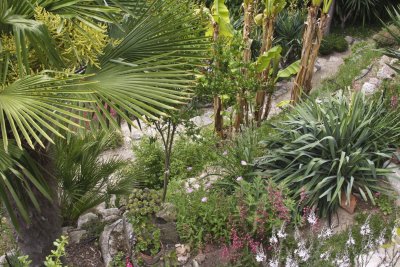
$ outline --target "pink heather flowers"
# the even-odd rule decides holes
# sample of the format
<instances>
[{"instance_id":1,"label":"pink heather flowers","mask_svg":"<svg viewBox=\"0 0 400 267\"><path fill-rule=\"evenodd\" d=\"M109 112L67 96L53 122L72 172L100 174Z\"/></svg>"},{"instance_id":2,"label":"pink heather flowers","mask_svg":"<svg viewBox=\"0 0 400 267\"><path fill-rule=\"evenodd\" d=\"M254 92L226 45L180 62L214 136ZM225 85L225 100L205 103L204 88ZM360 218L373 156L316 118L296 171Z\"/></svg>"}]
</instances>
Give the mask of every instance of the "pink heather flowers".
<instances>
[{"instance_id":1,"label":"pink heather flowers","mask_svg":"<svg viewBox=\"0 0 400 267\"><path fill-rule=\"evenodd\" d=\"M224 151L222 154L223 156L227 156L228 155L228 151Z\"/></svg>"},{"instance_id":2,"label":"pink heather flowers","mask_svg":"<svg viewBox=\"0 0 400 267\"><path fill-rule=\"evenodd\" d=\"M208 198L207 197L203 197L201 200L201 202L205 203L206 201L207 203Z\"/></svg>"}]
</instances>

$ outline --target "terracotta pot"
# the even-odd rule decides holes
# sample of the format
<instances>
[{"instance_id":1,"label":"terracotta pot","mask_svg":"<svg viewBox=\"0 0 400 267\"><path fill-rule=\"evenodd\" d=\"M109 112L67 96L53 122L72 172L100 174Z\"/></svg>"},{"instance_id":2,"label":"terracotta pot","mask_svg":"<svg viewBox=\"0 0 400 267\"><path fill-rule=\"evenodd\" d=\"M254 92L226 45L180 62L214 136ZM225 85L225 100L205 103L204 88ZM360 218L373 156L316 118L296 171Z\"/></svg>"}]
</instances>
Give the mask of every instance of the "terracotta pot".
<instances>
[{"instance_id":1,"label":"terracotta pot","mask_svg":"<svg viewBox=\"0 0 400 267\"><path fill-rule=\"evenodd\" d=\"M347 199L345 192L342 192L341 196L341 200L340 207L347 211L348 213L353 214L355 210L357 203L357 199L352 193L350 196L350 202L348 203L346 203Z\"/></svg>"}]
</instances>

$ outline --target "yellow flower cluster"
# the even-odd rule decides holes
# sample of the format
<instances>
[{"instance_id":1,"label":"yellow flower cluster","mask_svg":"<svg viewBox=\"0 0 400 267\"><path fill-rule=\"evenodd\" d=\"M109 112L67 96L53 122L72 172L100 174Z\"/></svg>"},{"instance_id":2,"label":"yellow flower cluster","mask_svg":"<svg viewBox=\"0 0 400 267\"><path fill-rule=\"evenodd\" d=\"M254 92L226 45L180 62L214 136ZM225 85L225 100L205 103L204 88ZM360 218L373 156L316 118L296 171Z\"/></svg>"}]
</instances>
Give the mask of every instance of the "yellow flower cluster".
<instances>
[{"instance_id":1,"label":"yellow flower cluster","mask_svg":"<svg viewBox=\"0 0 400 267\"><path fill-rule=\"evenodd\" d=\"M92 27L75 19L65 19L58 15L47 11L41 7L36 7L35 12L35 19L45 24L56 43L63 60L67 66L76 66L88 64L94 66L99 67L99 56L102 54L105 47L110 41L107 35L107 25L92 22L96 27Z\"/></svg>"}]
</instances>

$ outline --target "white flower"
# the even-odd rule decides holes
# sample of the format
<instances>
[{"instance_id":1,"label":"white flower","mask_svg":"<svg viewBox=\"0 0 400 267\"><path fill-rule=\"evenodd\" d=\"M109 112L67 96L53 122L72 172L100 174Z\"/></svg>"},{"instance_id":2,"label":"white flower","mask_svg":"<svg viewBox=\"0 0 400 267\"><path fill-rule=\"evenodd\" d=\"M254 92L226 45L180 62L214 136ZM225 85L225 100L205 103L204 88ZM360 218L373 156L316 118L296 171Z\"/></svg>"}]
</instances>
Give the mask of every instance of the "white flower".
<instances>
[{"instance_id":1,"label":"white flower","mask_svg":"<svg viewBox=\"0 0 400 267\"><path fill-rule=\"evenodd\" d=\"M238 182L243 180L243 178L244 177L240 176L236 178L236 182L237 180Z\"/></svg>"},{"instance_id":2,"label":"white flower","mask_svg":"<svg viewBox=\"0 0 400 267\"><path fill-rule=\"evenodd\" d=\"M309 251L305 248L300 249L296 250L295 251L295 252L303 262L306 262L310 257Z\"/></svg>"},{"instance_id":3,"label":"white flower","mask_svg":"<svg viewBox=\"0 0 400 267\"><path fill-rule=\"evenodd\" d=\"M264 250L261 244L257 249L256 260L258 262L264 262L266 260L266 256L264 252Z\"/></svg>"},{"instance_id":4,"label":"white flower","mask_svg":"<svg viewBox=\"0 0 400 267\"><path fill-rule=\"evenodd\" d=\"M285 233L285 225L283 224L281 228L277 233L277 236L281 239L285 239L287 237L287 233Z\"/></svg>"},{"instance_id":5,"label":"white flower","mask_svg":"<svg viewBox=\"0 0 400 267\"><path fill-rule=\"evenodd\" d=\"M325 252L320 255L320 259L327 261L329 260L330 256L330 251L327 251Z\"/></svg>"},{"instance_id":6,"label":"white flower","mask_svg":"<svg viewBox=\"0 0 400 267\"><path fill-rule=\"evenodd\" d=\"M339 267L350 267L350 258L346 255L341 258L338 258L335 260L335 264Z\"/></svg>"},{"instance_id":7,"label":"white flower","mask_svg":"<svg viewBox=\"0 0 400 267\"><path fill-rule=\"evenodd\" d=\"M332 236L333 234L332 229L327 227L326 227L322 229L320 234L318 234L318 239L326 239Z\"/></svg>"},{"instance_id":8,"label":"white flower","mask_svg":"<svg viewBox=\"0 0 400 267\"><path fill-rule=\"evenodd\" d=\"M206 201L207 203L208 198L207 197L203 197L201 200L201 202L205 203Z\"/></svg>"},{"instance_id":9,"label":"white flower","mask_svg":"<svg viewBox=\"0 0 400 267\"><path fill-rule=\"evenodd\" d=\"M370 234L371 232L370 226L369 225L367 221L365 224L361 226L360 234L363 236L366 236Z\"/></svg>"},{"instance_id":10,"label":"white flower","mask_svg":"<svg viewBox=\"0 0 400 267\"><path fill-rule=\"evenodd\" d=\"M277 259L273 259L275 260L270 260L269 262L269 266L272 267L279 267L279 263Z\"/></svg>"},{"instance_id":11,"label":"white flower","mask_svg":"<svg viewBox=\"0 0 400 267\"><path fill-rule=\"evenodd\" d=\"M376 243L378 246L382 246L386 241L384 236L386 231L384 229L380 234L377 240L376 239Z\"/></svg>"},{"instance_id":12,"label":"white flower","mask_svg":"<svg viewBox=\"0 0 400 267\"><path fill-rule=\"evenodd\" d=\"M191 167L187 167L187 171L192 171L193 168Z\"/></svg>"},{"instance_id":13,"label":"white flower","mask_svg":"<svg viewBox=\"0 0 400 267\"><path fill-rule=\"evenodd\" d=\"M351 236L348 237L350 238L346 241L346 245L350 247L354 245L355 245L355 241L353 237Z\"/></svg>"},{"instance_id":14,"label":"white flower","mask_svg":"<svg viewBox=\"0 0 400 267\"><path fill-rule=\"evenodd\" d=\"M228 155L228 151L224 151L222 154L223 156L227 156Z\"/></svg>"},{"instance_id":15,"label":"white flower","mask_svg":"<svg viewBox=\"0 0 400 267\"><path fill-rule=\"evenodd\" d=\"M242 160L241 163L242 166L247 166L248 165L246 161Z\"/></svg>"},{"instance_id":16,"label":"white flower","mask_svg":"<svg viewBox=\"0 0 400 267\"><path fill-rule=\"evenodd\" d=\"M290 256L289 256L286 258L285 267L298 267L298 263Z\"/></svg>"},{"instance_id":17,"label":"white flower","mask_svg":"<svg viewBox=\"0 0 400 267\"><path fill-rule=\"evenodd\" d=\"M278 243L278 240L276 236L275 235L274 233L271 238L270 237L269 241L271 244L275 244Z\"/></svg>"},{"instance_id":18,"label":"white flower","mask_svg":"<svg viewBox=\"0 0 400 267\"><path fill-rule=\"evenodd\" d=\"M310 213L307 218L307 220L311 225L315 225L317 223L318 219L314 211L310 212Z\"/></svg>"},{"instance_id":19,"label":"white flower","mask_svg":"<svg viewBox=\"0 0 400 267\"><path fill-rule=\"evenodd\" d=\"M305 242L304 241L300 241L298 245L298 249L297 249L294 251L304 263L305 262L310 258L309 248L308 250L305 246Z\"/></svg>"}]
</instances>

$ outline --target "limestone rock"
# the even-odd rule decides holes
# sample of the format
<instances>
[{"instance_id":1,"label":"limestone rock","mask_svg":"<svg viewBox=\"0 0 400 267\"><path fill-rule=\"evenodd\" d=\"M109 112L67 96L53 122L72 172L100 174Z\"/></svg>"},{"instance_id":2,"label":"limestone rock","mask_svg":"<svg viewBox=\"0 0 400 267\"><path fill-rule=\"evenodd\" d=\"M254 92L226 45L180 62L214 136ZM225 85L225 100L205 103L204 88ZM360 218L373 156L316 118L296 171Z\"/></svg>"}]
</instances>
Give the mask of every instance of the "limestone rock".
<instances>
[{"instance_id":1,"label":"limestone rock","mask_svg":"<svg viewBox=\"0 0 400 267\"><path fill-rule=\"evenodd\" d=\"M78 229L82 229L85 226L99 219L97 215L93 213L90 212L80 216L78 220Z\"/></svg>"},{"instance_id":2,"label":"limestone rock","mask_svg":"<svg viewBox=\"0 0 400 267\"><path fill-rule=\"evenodd\" d=\"M109 208L111 209L106 209L102 210L99 212L102 217L104 218L114 215L118 215L116 216L120 215L120 210L117 208Z\"/></svg>"},{"instance_id":3,"label":"limestone rock","mask_svg":"<svg viewBox=\"0 0 400 267\"><path fill-rule=\"evenodd\" d=\"M369 82L366 82L362 87L361 91L366 95L370 95L375 93L378 87L376 87L378 86Z\"/></svg>"},{"instance_id":4,"label":"limestone rock","mask_svg":"<svg viewBox=\"0 0 400 267\"><path fill-rule=\"evenodd\" d=\"M131 224L124 219L120 219L109 225L105 226L104 230L100 236L99 243L105 266L110 266L110 263L115 255L120 251L123 251L130 247L132 243L133 235L133 229Z\"/></svg>"},{"instance_id":5,"label":"limestone rock","mask_svg":"<svg viewBox=\"0 0 400 267\"><path fill-rule=\"evenodd\" d=\"M77 244L81 242L82 238L86 235L87 231L85 230L73 230L68 233L69 237L69 243L72 244Z\"/></svg>"},{"instance_id":6,"label":"limestone rock","mask_svg":"<svg viewBox=\"0 0 400 267\"><path fill-rule=\"evenodd\" d=\"M187 245L181 244L177 244L175 245L178 262L182 265L186 263L189 260L190 256L190 247Z\"/></svg>"},{"instance_id":7,"label":"limestone rock","mask_svg":"<svg viewBox=\"0 0 400 267\"><path fill-rule=\"evenodd\" d=\"M65 226L67 227L62 227L62 233L63 235L67 235L68 233L74 229L74 227L70 226Z\"/></svg>"},{"instance_id":8,"label":"limestone rock","mask_svg":"<svg viewBox=\"0 0 400 267\"><path fill-rule=\"evenodd\" d=\"M108 223L112 223L121 218L120 217L119 215L109 215L111 216L106 216L108 217L103 218L103 222Z\"/></svg>"},{"instance_id":9,"label":"limestone rock","mask_svg":"<svg viewBox=\"0 0 400 267\"><path fill-rule=\"evenodd\" d=\"M101 214L102 211L106 209L106 203L104 202L98 205L94 208L93 207L93 212L97 214Z\"/></svg>"},{"instance_id":10,"label":"limestone rock","mask_svg":"<svg viewBox=\"0 0 400 267\"><path fill-rule=\"evenodd\" d=\"M177 214L177 210L175 206L171 203L163 203L161 208L159 212L157 212L156 217L162 219L167 222L171 222L176 221Z\"/></svg>"},{"instance_id":11,"label":"limestone rock","mask_svg":"<svg viewBox=\"0 0 400 267\"><path fill-rule=\"evenodd\" d=\"M391 59L391 58L385 55L383 56L382 56L379 62L380 66L381 64L382 66L387 64L390 63Z\"/></svg>"},{"instance_id":12,"label":"limestone rock","mask_svg":"<svg viewBox=\"0 0 400 267\"><path fill-rule=\"evenodd\" d=\"M210 117L206 115L201 115L203 116L197 116L189 120L192 122L198 127L203 127L209 125L213 123L213 121Z\"/></svg>"},{"instance_id":13,"label":"limestone rock","mask_svg":"<svg viewBox=\"0 0 400 267\"><path fill-rule=\"evenodd\" d=\"M379 87L381 85L382 81L377 78L370 78L368 82L372 84L374 84Z\"/></svg>"},{"instance_id":14,"label":"limestone rock","mask_svg":"<svg viewBox=\"0 0 400 267\"><path fill-rule=\"evenodd\" d=\"M377 76L378 78L383 79L392 79L394 75L395 77L396 72L393 69L386 65L385 65L378 71Z\"/></svg>"}]
</instances>

